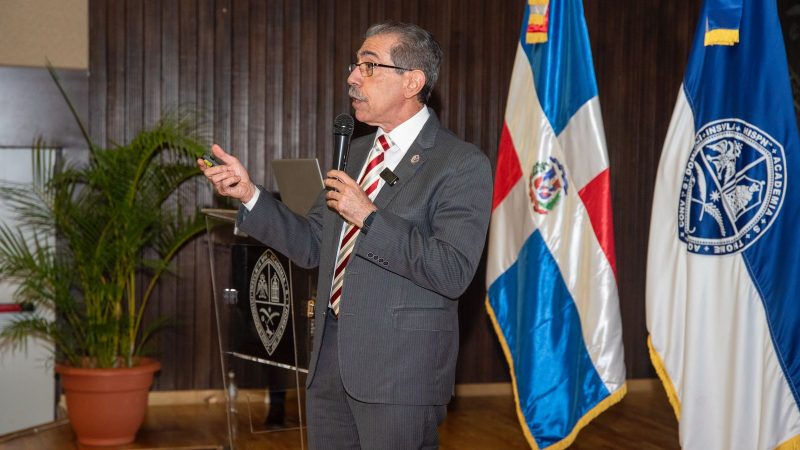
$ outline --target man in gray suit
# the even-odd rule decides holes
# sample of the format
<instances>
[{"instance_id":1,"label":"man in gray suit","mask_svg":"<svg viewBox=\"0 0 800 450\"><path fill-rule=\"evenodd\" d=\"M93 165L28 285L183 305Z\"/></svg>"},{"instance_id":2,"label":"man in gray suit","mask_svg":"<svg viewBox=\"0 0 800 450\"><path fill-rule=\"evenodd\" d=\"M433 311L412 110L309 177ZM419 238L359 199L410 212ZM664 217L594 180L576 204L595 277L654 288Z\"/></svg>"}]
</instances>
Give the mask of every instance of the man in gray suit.
<instances>
[{"instance_id":1,"label":"man in gray suit","mask_svg":"<svg viewBox=\"0 0 800 450\"><path fill-rule=\"evenodd\" d=\"M299 216L254 185L240 162L215 145L211 150L223 164L212 168L197 162L219 193L243 201L238 220L239 229L290 257L298 266L319 267L318 294L315 313L316 330L307 381L308 436L311 449L394 449L437 448L438 430L453 392L458 346L457 300L471 282L483 251L491 208L492 175L489 160L474 146L462 141L441 126L433 111L426 106L438 74L443 52L429 33L414 25L388 22L370 27L347 80L357 120L378 127L377 133L352 141L347 171L328 171L324 190L306 217Z\"/></svg>"}]
</instances>

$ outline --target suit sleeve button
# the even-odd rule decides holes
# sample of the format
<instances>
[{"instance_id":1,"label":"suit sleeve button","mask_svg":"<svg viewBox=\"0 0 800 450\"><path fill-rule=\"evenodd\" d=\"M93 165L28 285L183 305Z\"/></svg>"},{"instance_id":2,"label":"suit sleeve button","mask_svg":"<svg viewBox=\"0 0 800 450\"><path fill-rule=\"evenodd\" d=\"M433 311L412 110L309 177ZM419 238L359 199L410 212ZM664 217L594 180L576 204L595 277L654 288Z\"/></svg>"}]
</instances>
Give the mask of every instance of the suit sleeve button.
<instances>
[{"instance_id":1,"label":"suit sleeve button","mask_svg":"<svg viewBox=\"0 0 800 450\"><path fill-rule=\"evenodd\" d=\"M369 254L368 252L368 257L373 257L374 255L371 251Z\"/></svg>"}]
</instances>

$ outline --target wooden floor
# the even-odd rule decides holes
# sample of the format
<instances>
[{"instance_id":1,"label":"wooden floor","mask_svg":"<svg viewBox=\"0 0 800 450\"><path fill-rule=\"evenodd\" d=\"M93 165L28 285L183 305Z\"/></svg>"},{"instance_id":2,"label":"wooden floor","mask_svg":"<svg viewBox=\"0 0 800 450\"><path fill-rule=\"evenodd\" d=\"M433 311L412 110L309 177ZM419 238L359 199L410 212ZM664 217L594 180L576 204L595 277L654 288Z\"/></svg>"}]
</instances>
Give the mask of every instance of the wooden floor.
<instances>
[{"instance_id":1,"label":"wooden floor","mask_svg":"<svg viewBox=\"0 0 800 450\"><path fill-rule=\"evenodd\" d=\"M660 449L678 449L677 423L660 383L656 380L633 380L628 382L628 393L622 401L602 414L579 433L571 449L635 449L639 450ZM454 400L449 408L447 419L440 428L441 448L445 450L482 449L525 449L529 448L519 426L513 401L510 396L463 396ZM223 403L171 406L151 406L136 442L120 449L182 449L186 450L223 449L228 445L226 434L227 420ZM237 417L237 429L235 445L236 449L301 449L300 432L295 429L268 433L260 422L264 416L264 405L256 403L251 407L255 433L250 431L247 404L240 402ZM23 434L0 436L0 450L79 449L67 422L62 421ZM296 403L287 398L288 413L296 412Z\"/></svg>"}]
</instances>

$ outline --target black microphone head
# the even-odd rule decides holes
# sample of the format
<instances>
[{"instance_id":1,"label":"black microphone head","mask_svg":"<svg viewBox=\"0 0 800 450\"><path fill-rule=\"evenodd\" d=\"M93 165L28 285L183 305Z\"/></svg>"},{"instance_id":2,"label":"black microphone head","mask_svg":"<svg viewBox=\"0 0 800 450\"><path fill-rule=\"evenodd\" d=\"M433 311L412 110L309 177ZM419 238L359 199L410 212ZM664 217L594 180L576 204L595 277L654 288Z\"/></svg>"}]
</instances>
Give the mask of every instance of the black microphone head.
<instances>
[{"instance_id":1,"label":"black microphone head","mask_svg":"<svg viewBox=\"0 0 800 450\"><path fill-rule=\"evenodd\" d=\"M347 136L351 136L353 132L354 128L354 119L348 114L340 114L335 118L334 125L334 134L339 135Z\"/></svg>"}]
</instances>

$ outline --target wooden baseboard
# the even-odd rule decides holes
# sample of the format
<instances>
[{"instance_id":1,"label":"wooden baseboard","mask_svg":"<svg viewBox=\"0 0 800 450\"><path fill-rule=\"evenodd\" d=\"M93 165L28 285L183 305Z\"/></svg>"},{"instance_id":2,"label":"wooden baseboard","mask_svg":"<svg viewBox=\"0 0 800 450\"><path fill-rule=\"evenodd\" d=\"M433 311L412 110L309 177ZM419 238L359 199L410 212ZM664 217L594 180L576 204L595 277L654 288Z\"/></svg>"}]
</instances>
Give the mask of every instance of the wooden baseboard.
<instances>
[{"instance_id":1,"label":"wooden baseboard","mask_svg":"<svg viewBox=\"0 0 800 450\"><path fill-rule=\"evenodd\" d=\"M457 384L455 387L455 395L458 397L495 396L508 396L512 395L512 388L510 382L505 382L503 383L471 383Z\"/></svg>"},{"instance_id":2,"label":"wooden baseboard","mask_svg":"<svg viewBox=\"0 0 800 450\"><path fill-rule=\"evenodd\" d=\"M472 384L457 384L455 388L456 392L456 396L468 397L475 396L509 396L513 394L511 383L476 383ZM628 392L648 392L661 388L659 380L655 378L640 378L638 379L630 379L626 380L627 388Z\"/></svg>"},{"instance_id":3,"label":"wooden baseboard","mask_svg":"<svg viewBox=\"0 0 800 450\"><path fill-rule=\"evenodd\" d=\"M226 400L224 390L219 389L215 390L187 390L165 391L152 391L149 395L149 405L154 406L173 405L206 404L222 403ZM502 383L472 383L456 384L455 389L455 396L460 397L499 396L510 396L513 392L510 382ZM651 391L660 388L660 384L657 379L647 378L645 379L630 379L626 381L628 392L635 392ZM239 391L239 400L248 399L252 402L268 402L267 392L263 389L246 389ZM66 404L62 394L59 405L65 408Z\"/></svg>"}]
</instances>

